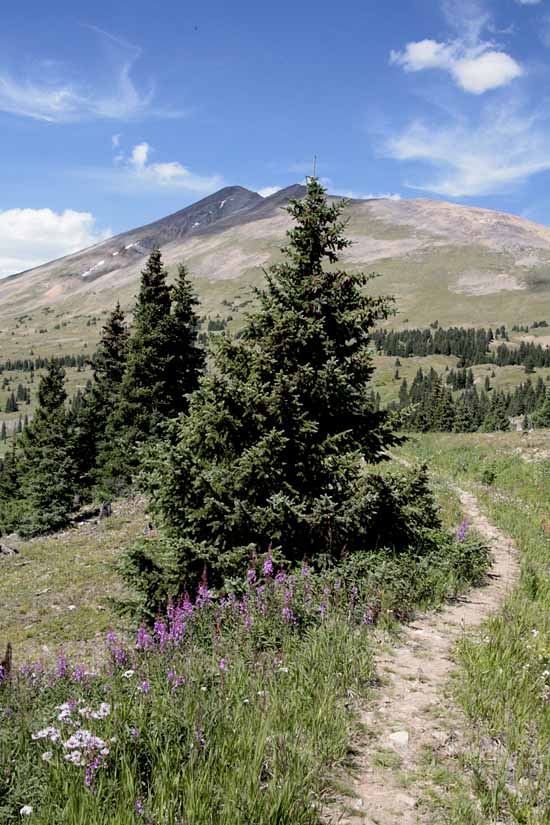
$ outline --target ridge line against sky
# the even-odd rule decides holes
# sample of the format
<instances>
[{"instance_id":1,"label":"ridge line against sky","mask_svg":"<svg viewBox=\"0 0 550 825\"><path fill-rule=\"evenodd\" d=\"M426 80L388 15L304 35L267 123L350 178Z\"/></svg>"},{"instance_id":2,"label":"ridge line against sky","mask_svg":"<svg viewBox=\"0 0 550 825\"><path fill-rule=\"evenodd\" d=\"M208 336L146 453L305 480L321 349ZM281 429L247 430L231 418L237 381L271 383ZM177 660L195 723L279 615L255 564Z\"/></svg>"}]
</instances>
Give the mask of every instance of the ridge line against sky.
<instances>
[{"instance_id":1,"label":"ridge line against sky","mask_svg":"<svg viewBox=\"0 0 550 825\"><path fill-rule=\"evenodd\" d=\"M310 173L312 156L317 153L321 177L330 190L353 197L440 197L505 211L550 224L550 205L545 195L550 162L550 125L545 91L550 75L550 0L389 0L382 13L377 3L351 0L341 12L306 0L298 5L282 0L274 10L247 0L229 5L218 0L191 11L170 0L155 15L143 0L134 0L131 16L104 0L98 0L82 20L67 0L53 0L48 6L29 0L24 9L5 11L0 62L0 127L2 131L0 222L0 276L34 266L168 214L228 184L242 184L266 196Z\"/></svg>"}]
</instances>

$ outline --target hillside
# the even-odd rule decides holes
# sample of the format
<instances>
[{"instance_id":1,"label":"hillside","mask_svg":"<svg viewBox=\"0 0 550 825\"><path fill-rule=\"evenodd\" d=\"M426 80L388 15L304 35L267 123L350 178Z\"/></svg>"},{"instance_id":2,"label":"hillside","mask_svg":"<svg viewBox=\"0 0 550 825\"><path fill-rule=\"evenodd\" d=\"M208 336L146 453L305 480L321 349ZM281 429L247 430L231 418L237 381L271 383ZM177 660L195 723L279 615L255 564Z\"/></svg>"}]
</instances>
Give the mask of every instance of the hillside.
<instances>
[{"instance_id":1,"label":"hillside","mask_svg":"<svg viewBox=\"0 0 550 825\"><path fill-rule=\"evenodd\" d=\"M119 298L125 307L131 309L141 267L152 246L159 245L171 271L181 261L188 263L202 301L204 316L231 315L236 325L250 300L250 286L260 283L263 267L278 259L290 220L282 208L291 197L301 197L305 188L295 185L266 198L241 187L228 187L184 209L148 225L126 232L88 249L0 281L0 350L2 357L27 356L34 346L42 353L81 352L86 344L94 345L102 316ZM550 316L550 229L512 215L438 201L373 199L348 201L348 235L353 243L344 256L346 263L384 275L371 289L396 295L400 324L424 325L438 319L441 324L474 324L525 323Z\"/></svg>"}]
</instances>

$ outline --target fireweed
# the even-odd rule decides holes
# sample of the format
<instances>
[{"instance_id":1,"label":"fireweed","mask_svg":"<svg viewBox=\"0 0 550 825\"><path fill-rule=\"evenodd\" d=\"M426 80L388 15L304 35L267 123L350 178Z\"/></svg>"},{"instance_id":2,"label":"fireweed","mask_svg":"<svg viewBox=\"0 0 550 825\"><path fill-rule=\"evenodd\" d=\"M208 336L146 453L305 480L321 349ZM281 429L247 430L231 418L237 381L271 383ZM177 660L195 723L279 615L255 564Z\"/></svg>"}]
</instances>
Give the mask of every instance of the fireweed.
<instances>
[{"instance_id":1,"label":"fireweed","mask_svg":"<svg viewBox=\"0 0 550 825\"><path fill-rule=\"evenodd\" d=\"M32 808L31 821L45 825L55 822L69 825L148 822L156 825L266 823L318 823L320 793L327 785L326 770L347 758L353 717L351 697L363 695L374 679L370 640L373 625L409 615L414 601L422 601L422 587L414 594L414 570L431 580L432 599L454 594L459 585L450 573L455 560L446 553L446 568L414 559L369 556L342 566L337 573L316 574L306 565L292 573L278 568L271 555L251 564L239 593L214 593L203 580L194 598L187 595L149 626L141 625L132 644L112 631L106 635L104 664L96 673L60 654L55 667L48 669L38 662L21 668L11 683L0 687L0 822L8 824L21 821L21 808ZM449 541L456 553L465 552L469 539L465 536L461 544Z\"/></svg>"}]
</instances>

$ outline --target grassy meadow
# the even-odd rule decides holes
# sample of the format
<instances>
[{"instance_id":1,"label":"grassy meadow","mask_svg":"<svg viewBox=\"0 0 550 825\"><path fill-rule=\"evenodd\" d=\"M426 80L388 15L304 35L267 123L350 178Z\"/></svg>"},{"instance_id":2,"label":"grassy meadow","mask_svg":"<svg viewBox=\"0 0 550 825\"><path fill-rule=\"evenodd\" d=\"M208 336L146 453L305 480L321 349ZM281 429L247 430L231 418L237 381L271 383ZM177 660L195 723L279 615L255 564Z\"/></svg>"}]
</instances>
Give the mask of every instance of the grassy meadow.
<instances>
[{"instance_id":1,"label":"grassy meadow","mask_svg":"<svg viewBox=\"0 0 550 825\"><path fill-rule=\"evenodd\" d=\"M196 595L171 608L166 619L132 633L112 608L121 591L111 562L139 531L143 511L138 501L134 507L120 502L109 525L85 525L24 544L18 556L1 563L7 575L0 580L1 623L13 640L18 676L0 688L0 810L0 822L12 825L32 808L31 821L40 825L153 822L172 825L318 823L326 802L342 789L334 777L350 768L357 729L356 710L377 684L373 653L382 639L392 637L402 620L454 596L482 577L487 559L474 536L445 554L392 556L377 550L336 569L315 573L307 567L285 573L267 557L252 564L245 581L234 592L220 597L203 584ZM444 494L440 498L445 527L454 533L462 517L455 497Z\"/></svg>"}]
</instances>

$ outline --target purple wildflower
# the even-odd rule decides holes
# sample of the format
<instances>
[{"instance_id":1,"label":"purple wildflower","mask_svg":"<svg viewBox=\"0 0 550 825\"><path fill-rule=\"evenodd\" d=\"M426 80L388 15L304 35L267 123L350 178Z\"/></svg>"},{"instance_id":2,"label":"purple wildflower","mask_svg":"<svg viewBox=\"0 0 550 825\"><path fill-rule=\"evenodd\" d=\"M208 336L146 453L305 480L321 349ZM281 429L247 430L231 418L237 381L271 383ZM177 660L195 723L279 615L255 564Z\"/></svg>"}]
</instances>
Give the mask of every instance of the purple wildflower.
<instances>
[{"instance_id":1,"label":"purple wildflower","mask_svg":"<svg viewBox=\"0 0 550 825\"><path fill-rule=\"evenodd\" d=\"M204 737L203 731L200 725L196 725L194 733L194 738L198 745L202 750L206 745L206 741Z\"/></svg>"},{"instance_id":2,"label":"purple wildflower","mask_svg":"<svg viewBox=\"0 0 550 825\"><path fill-rule=\"evenodd\" d=\"M86 674L86 670L80 665L76 665L72 673L72 678L74 682L80 683L83 681Z\"/></svg>"},{"instance_id":3,"label":"purple wildflower","mask_svg":"<svg viewBox=\"0 0 550 825\"><path fill-rule=\"evenodd\" d=\"M57 659L56 670L56 675L58 679L63 678L67 675L68 669L68 661L66 656L64 652L60 652Z\"/></svg>"},{"instance_id":4,"label":"purple wildflower","mask_svg":"<svg viewBox=\"0 0 550 825\"><path fill-rule=\"evenodd\" d=\"M135 808L136 813L140 816L144 814L144 807L142 801L138 798L135 802L134 808Z\"/></svg>"},{"instance_id":5,"label":"purple wildflower","mask_svg":"<svg viewBox=\"0 0 550 825\"><path fill-rule=\"evenodd\" d=\"M458 530L456 539L458 543L462 543L465 539L466 535L469 525L468 521L465 517L460 525Z\"/></svg>"},{"instance_id":6,"label":"purple wildflower","mask_svg":"<svg viewBox=\"0 0 550 825\"><path fill-rule=\"evenodd\" d=\"M138 631L136 643L136 647L141 650L147 650L151 647L153 642L152 638L148 632L144 623L142 623Z\"/></svg>"},{"instance_id":7,"label":"purple wildflower","mask_svg":"<svg viewBox=\"0 0 550 825\"><path fill-rule=\"evenodd\" d=\"M264 561L263 566L263 575L266 577L270 577L273 575L274 567L273 561L270 554L269 554Z\"/></svg>"},{"instance_id":8,"label":"purple wildflower","mask_svg":"<svg viewBox=\"0 0 550 825\"><path fill-rule=\"evenodd\" d=\"M249 585L253 585L255 583L256 579L256 572L254 569L250 568L247 572L247 581Z\"/></svg>"},{"instance_id":9,"label":"purple wildflower","mask_svg":"<svg viewBox=\"0 0 550 825\"><path fill-rule=\"evenodd\" d=\"M285 606L282 611L282 615L285 622L289 623L293 623L294 621L294 616L293 612L291 608L287 606Z\"/></svg>"},{"instance_id":10,"label":"purple wildflower","mask_svg":"<svg viewBox=\"0 0 550 825\"><path fill-rule=\"evenodd\" d=\"M146 681L143 681L139 687L139 690L145 695L149 693L151 686L149 681L145 680Z\"/></svg>"}]
</instances>

